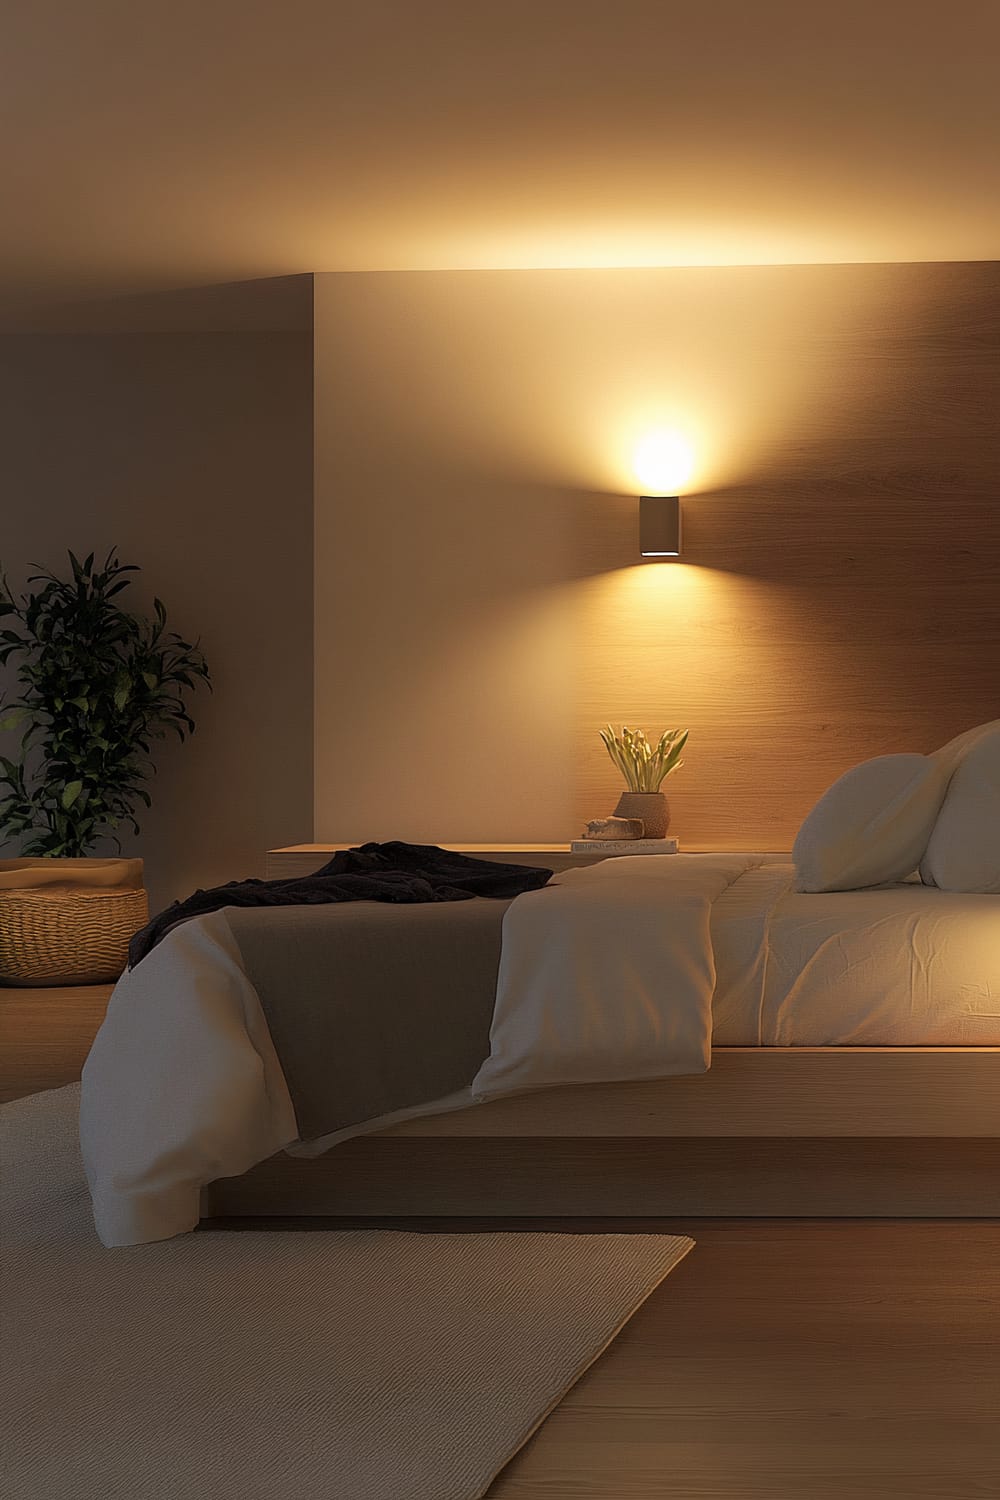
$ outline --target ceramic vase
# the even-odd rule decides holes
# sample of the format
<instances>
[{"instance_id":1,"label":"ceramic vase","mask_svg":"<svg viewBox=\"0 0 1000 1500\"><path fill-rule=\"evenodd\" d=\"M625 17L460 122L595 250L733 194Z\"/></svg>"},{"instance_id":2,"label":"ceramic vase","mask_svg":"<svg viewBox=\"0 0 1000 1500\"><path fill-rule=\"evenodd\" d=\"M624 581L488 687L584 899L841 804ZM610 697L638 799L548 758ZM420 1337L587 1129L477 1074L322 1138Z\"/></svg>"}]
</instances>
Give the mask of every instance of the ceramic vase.
<instances>
[{"instance_id":1,"label":"ceramic vase","mask_svg":"<svg viewBox=\"0 0 1000 1500\"><path fill-rule=\"evenodd\" d=\"M663 792L638 792L626 791L621 794L619 801L614 810L616 816L641 819L644 826L644 839L660 839L666 836L670 820L669 805Z\"/></svg>"}]
</instances>

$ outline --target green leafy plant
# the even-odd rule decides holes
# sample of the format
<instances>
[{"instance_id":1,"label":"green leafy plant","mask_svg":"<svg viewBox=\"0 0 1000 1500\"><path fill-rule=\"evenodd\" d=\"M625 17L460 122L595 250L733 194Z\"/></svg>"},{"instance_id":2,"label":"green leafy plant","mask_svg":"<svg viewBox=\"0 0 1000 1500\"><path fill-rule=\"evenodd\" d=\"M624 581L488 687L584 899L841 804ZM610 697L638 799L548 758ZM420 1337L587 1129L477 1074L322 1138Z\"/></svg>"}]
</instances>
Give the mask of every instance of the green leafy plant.
<instances>
[{"instance_id":1,"label":"green leafy plant","mask_svg":"<svg viewBox=\"0 0 1000 1500\"><path fill-rule=\"evenodd\" d=\"M683 764L680 757L688 738L689 730L672 730L664 731L655 747L651 746L642 730L631 730L623 725L619 736L610 724L599 732L613 762L623 775L629 790L633 792L658 792L664 779Z\"/></svg>"},{"instance_id":2,"label":"green leafy plant","mask_svg":"<svg viewBox=\"0 0 1000 1500\"><path fill-rule=\"evenodd\" d=\"M138 833L135 804L152 805L144 784L154 772L150 742L174 731L182 741L195 727L185 707L185 696L200 680L211 686L207 665L199 647L166 630L166 609L156 598L154 621L131 614L113 600L130 585L137 566L120 563L113 548L102 567L95 568L93 552L81 563L70 551L71 581L42 570L27 579L41 588L15 599L0 569L0 665L17 658L18 697L0 699L0 730L22 730L19 754L13 759L0 756L0 841L23 837L22 855L82 857L102 838L111 837L120 846L116 831L125 823Z\"/></svg>"}]
</instances>

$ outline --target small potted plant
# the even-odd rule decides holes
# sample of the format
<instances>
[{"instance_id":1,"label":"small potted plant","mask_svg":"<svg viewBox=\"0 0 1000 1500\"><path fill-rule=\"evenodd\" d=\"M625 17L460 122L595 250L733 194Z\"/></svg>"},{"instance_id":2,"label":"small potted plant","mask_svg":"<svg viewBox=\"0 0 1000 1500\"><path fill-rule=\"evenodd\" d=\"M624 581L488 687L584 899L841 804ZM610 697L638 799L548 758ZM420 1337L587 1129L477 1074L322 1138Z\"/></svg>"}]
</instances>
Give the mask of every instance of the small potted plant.
<instances>
[{"instance_id":1,"label":"small potted plant","mask_svg":"<svg viewBox=\"0 0 1000 1500\"><path fill-rule=\"evenodd\" d=\"M207 665L199 647L166 630L166 609L156 598L152 620L127 612L116 600L138 568L119 562L113 548L102 566L70 555L71 579L41 570L27 580L40 588L15 599L0 569L0 665L17 660L17 696L0 700L0 730L21 733L15 756L0 756L0 844L22 839L21 859L0 861L0 983L27 984L97 982L117 977L124 969L128 940L147 918L140 860L93 860L90 853L106 838L121 848L117 832L125 825L137 833L136 804L151 805L145 783L153 773L151 742L173 731L182 741L194 728L184 698L199 680L210 685Z\"/></svg>"},{"instance_id":2,"label":"small potted plant","mask_svg":"<svg viewBox=\"0 0 1000 1500\"><path fill-rule=\"evenodd\" d=\"M642 730L632 730L623 725L618 735L610 724L599 732L613 762L624 776L628 790L622 794L614 811L616 816L641 819L644 826L644 837L651 839L665 838L669 826L670 814L666 796L660 790L663 781L683 764L680 757L688 738L689 730L669 730L663 732L655 746L651 746Z\"/></svg>"}]
</instances>

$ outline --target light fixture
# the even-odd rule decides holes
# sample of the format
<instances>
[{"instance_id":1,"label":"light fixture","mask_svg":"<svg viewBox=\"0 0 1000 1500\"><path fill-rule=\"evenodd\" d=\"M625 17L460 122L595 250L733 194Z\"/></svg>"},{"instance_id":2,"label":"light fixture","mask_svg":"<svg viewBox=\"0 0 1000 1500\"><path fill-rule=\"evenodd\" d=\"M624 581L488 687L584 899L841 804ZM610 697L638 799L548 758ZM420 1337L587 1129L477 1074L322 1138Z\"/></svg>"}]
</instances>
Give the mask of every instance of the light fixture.
<instances>
[{"instance_id":1,"label":"light fixture","mask_svg":"<svg viewBox=\"0 0 1000 1500\"><path fill-rule=\"evenodd\" d=\"M678 490L690 477L693 467L693 456L689 447L677 433L662 430L648 434L637 446L633 459L636 474L643 485L659 493L640 495L639 522L640 554L644 557L678 557L681 551L681 519L679 494L663 492Z\"/></svg>"},{"instance_id":2,"label":"light fixture","mask_svg":"<svg viewBox=\"0 0 1000 1500\"><path fill-rule=\"evenodd\" d=\"M681 530L680 501L678 496L640 496L639 509L639 526L640 554L644 557L678 557L681 550Z\"/></svg>"}]
</instances>

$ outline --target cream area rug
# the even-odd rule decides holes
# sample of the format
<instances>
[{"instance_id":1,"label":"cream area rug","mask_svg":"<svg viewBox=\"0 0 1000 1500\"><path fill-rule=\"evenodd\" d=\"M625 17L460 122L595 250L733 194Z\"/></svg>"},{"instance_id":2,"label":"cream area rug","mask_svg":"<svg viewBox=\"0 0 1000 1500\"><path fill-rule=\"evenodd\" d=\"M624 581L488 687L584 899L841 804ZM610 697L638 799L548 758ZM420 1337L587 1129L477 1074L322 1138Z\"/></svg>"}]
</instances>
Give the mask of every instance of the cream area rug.
<instances>
[{"instance_id":1,"label":"cream area rug","mask_svg":"<svg viewBox=\"0 0 1000 1500\"><path fill-rule=\"evenodd\" d=\"M2 1388L0 1392L1 1490L18 1500L475 1500L692 1245L682 1236L519 1233L431 1234L375 1231L205 1231L152 1245L106 1251L95 1238L77 1144L78 1088L73 1085L0 1107L2 1130Z\"/></svg>"}]
</instances>

